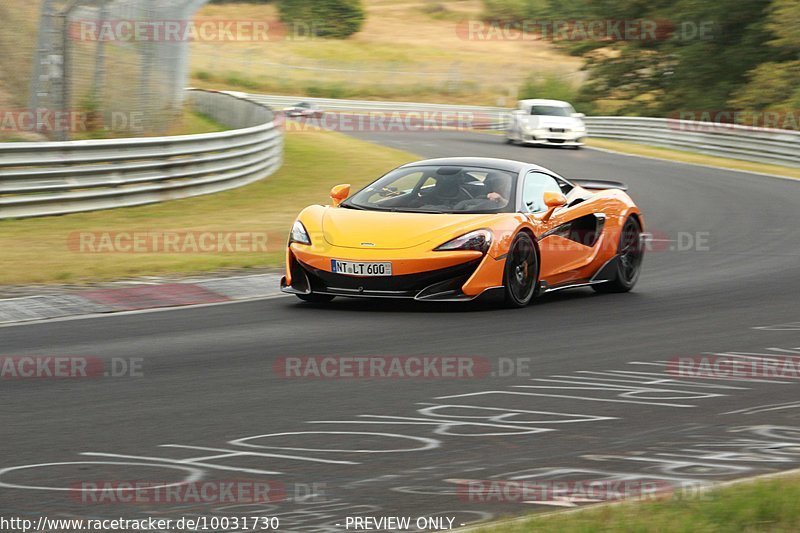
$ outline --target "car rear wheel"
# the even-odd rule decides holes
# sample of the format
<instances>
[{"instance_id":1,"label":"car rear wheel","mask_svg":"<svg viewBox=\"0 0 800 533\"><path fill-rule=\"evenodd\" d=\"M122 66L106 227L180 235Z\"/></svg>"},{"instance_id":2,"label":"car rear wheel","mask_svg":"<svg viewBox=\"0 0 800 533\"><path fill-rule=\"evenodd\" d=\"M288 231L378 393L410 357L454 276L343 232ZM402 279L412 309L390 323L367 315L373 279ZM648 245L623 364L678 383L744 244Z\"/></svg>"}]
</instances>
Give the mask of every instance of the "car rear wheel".
<instances>
[{"instance_id":1,"label":"car rear wheel","mask_svg":"<svg viewBox=\"0 0 800 533\"><path fill-rule=\"evenodd\" d=\"M536 248L532 238L527 232L520 232L515 237L510 247L506 261L504 274L505 302L508 307L525 307L530 303L535 295L538 282L538 258Z\"/></svg>"},{"instance_id":2,"label":"car rear wheel","mask_svg":"<svg viewBox=\"0 0 800 533\"><path fill-rule=\"evenodd\" d=\"M335 296L323 294L309 293L311 294L295 294L299 299L305 302L316 303L326 303L332 301L335 297Z\"/></svg>"},{"instance_id":3,"label":"car rear wheel","mask_svg":"<svg viewBox=\"0 0 800 533\"><path fill-rule=\"evenodd\" d=\"M629 216L624 225L621 233L617 256L617 277L613 280L592 287L595 291L601 293L621 293L630 291L638 280L644 255L644 245L642 237L642 229L637 219Z\"/></svg>"}]
</instances>

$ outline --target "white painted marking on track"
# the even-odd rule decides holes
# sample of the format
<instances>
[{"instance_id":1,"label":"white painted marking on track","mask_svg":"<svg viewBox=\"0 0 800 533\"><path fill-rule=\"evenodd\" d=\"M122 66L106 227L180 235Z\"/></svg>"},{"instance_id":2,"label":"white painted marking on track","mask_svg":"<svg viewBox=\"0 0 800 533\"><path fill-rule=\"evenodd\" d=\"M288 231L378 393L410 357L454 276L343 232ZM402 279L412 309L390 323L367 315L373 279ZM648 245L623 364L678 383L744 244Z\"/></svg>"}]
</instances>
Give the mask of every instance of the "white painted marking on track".
<instances>
[{"instance_id":1,"label":"white painted marking on track","mask_svg":"<svg viewBox=\"0 0 800 533\"><path fill-rule=\"evenodd\" d=\"M625 371L602 372L596 371L577 371L576 373L597 375L604 376L616 376L620 374L626 374L619 377L633 377L649 375L656 376L663 376L659 379L654 379L642 381L617 379L610 377L597 378L583 375L582 379L597 381L609 381L627 383L639 383L645 385L679 385L682 387L692 387L709 388L733 390L749 390L749 388L715 384L708 384L675 379L666 377L662 374ZM563 376L555 375L551 377L569 377Z\"/></svg>"},{"instance_id":2,"label":"white painted marking on track","mask_svg":"<svg viewBox=\"0 0 800 533\"><path fill-rule=\"evenodd\" d=\"M648 402L630 400L610 399L604 399L576 396L547 394L543 393L535 393L497 390L495 391L487 391L444 396L436 397L437 400L458 398L494 394L501 394L527 396L537 396L563 398L591 401L618 403L627 403L670 407L687 408L697 407L695 405L683 404ZM526 386L514 386L517 387L528 387Z\"/></svg>"},{"instance_id":3,"label":"white painted marking on track","mask_svg":"<svg viewBox=\"0 0 800 533\"><path fill-rule=\"evenodd\" d=\"M800 401L795 401L786 403L770 404L746 408L722 413L723 415L730 414L755 414L773 411L791 409L796 409L800 408Z\"/></svg>"},{"instance_id":4,"label":"white painted marking on track","mask_svg":"<svg viewBox=\"0 0 800 533\"><path fill-rule=\"evenodd\" d=\"M203 471L199 469L186 466L169 465L146 463L98 461L77 461L75 462L67 462L47 463L27 465L11 467L0 469L0 477L5 474L14 471L38 468L58 466L77 465L100 465L104 466L109 465L166 468L180 470L188 473L187 477L181 481L173 483L160 485L152 485L148 484L147 490L167 488L181 486L201 480L203 477ZM82 489L84 488L60 487L30 486L5 483L0 480L0 488L6 488L30 490L49 491L90 492L96 492L98 488ZM137 488L132 490L142 490Z\"/></svg>"},{"instance_id":5,"label":"white painted marking on track","mask_svg":"<svg viewBox=\"0 0 800 533\"><path fill-rule=\"evenodd\" d=\"M310 452L343 453L396 453L422 451L438 448L441 442L435 439L388 433L362 432L320 431L302 431L300 432L289 432L269 434L247 437L228 442L233 445L252 448L271 449L279 449ZM362 435L388 437L412 440L422 442L425 446L414 448L388 450L370 450L362 449L356 450L325 448L318 449L310 448L267 446L247 443L247 441L269 437L295 435L321 435L319 434L334 435Z\"/></svg>"},{"instance_id":6,"label":"white painted marking on track","mask_svg":"<svg viewBox=\"0 0 800 533\"><path fill-rule=\"evenodd\" d=\"M104 457L124 459L132 459L146 461L155 461L175 465L191 465L219 470L234 471L258 475L279 475L283 472L252 469L247 468L231 467L201 462L195 462L191 459L184 460L154 457L96 452L84 452L80 455L96 457Z\"/></svg>"},{"instance_id":7,"label":"white painted marking on track","mask_svg":"<svg viewBox=\"0 0 800 533\"><path fill-rule=\"evenodd\" d=\"M528 435L546 432L556 431L548 428L541 428L507 424L494 424L470 421L466 422L452 419L419 418L382 415L358 415L362 417L383 420L316 421L312 421L308 423L325 424L355 424L400 425L416 425L439 426L432 432L437 435L449 436L472 437L522 435ZM452 428L470 426L518 430L511 432L468 433L470 434L452 433L448 430Z\"/></svg>"},{"instance_id":8,"label":"white painted marking on track","mask_svg":"<svg viewBox=\"0 0 800 533\"><path fill-rule=\"evenodd\" d=\"M192 460L201 460L213 458L220 458L237 456L260 457L284 459L332 464L336 464L353 465L358 463L350 461L303 457L292 455L281 454L260 452L236 450L174 444L164 444L159 447L171 448L190 449L194 450L209 451L226 452L213 457L197 458L192 458ZM234 445L235 440L229 443Z\"/></svg>"}]
</instances>

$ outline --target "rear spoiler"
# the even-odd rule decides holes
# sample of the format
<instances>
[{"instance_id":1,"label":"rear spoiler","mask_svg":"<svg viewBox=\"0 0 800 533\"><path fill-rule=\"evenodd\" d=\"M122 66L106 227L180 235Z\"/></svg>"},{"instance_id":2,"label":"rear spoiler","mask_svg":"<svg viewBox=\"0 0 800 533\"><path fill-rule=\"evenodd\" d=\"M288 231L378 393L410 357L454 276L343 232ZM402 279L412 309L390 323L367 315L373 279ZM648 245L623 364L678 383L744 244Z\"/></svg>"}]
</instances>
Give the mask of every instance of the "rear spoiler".
<instances>
[{"instance_id":1,"label":"rear spoiler","mask_svg":"<svg viewBox=\"0 0 800 533\"><path fill-rule=\"evenodd\" d=\"M575 184L586 189L600 190L607 189L617 189L627 191L629 187L625 184L620 182L607 180L599 180L589 179L585 180L579 179L572 179L571 181Z\"/></svg>"}]
</instances>

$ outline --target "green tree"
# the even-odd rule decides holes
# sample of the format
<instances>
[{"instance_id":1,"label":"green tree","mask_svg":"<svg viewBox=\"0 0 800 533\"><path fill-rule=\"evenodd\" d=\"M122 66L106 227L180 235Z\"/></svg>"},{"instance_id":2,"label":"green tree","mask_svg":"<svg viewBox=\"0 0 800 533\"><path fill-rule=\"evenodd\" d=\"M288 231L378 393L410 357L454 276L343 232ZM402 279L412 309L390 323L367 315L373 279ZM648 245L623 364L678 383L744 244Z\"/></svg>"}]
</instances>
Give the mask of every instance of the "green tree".
<instances>
[{"instance_id":1,"label":"green tree","mask_svg":"<svg viewBox=\"0 0 800 533\"><path fill-rule=\"evenodd\" d=\"M484 19L500 22L515 22L525 20L536 19L547 16L549 12L549 0L484 0Z\"/></svg>"},{"instance_id":2,"label":"green tree","mask_svg":"<svg viewBox=\"0 0 800 533\"><path fill-rule=\"evenodd\" d=\"M766 26L776 37L768 42L773 51L773 57L782 60L766 62L749 71L748 75L749 83L744 87L740 88L731 100L733 107L742 112L745 117L750 113L764 111L775 111L793 114L796 120L800 104L800 62L797 58L800 51L800 4L795 0L773 0ZM786 127L798 125L787 122Z\"/></svg>"},{"instance_id":3,"label":"green tree","mask_svg":"<svg viewBox=\"0 0 800 533\"><path fill-rule=\"evenodd\" d=\"M770 9L768 28L777 36L770 44L781 49L793 52L800 52L800 3L796 0L774 0Z\"/></svg>"},{"instance_id":4,"label":"green tree","mask_svg":"<svg viewBox=\"0 0 800 533\"><path fill-rule=\"evenodd\" d=\"M788 50L786 44L779 50L767 44L776 38L794 40L800 24L791 22L789 15L797 16L798 0L774 0L781 5L770 10L770 0L548 0L549 17L555 20L646 22L656 24L656 39L648 39L563 41L556 44L569 52L585 58L589 77L577 99L587 101L614 102L618 113L663 116L679 110L710 110L727 108L732 97L750 81L747 73ZM486 7L504 0L485 0Z\"/></svg>"},{"instance_id":5,"label":"green tree","mask_svg":"<svg viewBox=\"0 0 800 533\"><path fill-rule=\"evenodd\" d=\"M363 25L365 18L365 14L360 0L279 0L278 5L281 20L285 23L300 23L308 25L318 36L343 39L359 31Z\"/></svg>"}]
</instances>

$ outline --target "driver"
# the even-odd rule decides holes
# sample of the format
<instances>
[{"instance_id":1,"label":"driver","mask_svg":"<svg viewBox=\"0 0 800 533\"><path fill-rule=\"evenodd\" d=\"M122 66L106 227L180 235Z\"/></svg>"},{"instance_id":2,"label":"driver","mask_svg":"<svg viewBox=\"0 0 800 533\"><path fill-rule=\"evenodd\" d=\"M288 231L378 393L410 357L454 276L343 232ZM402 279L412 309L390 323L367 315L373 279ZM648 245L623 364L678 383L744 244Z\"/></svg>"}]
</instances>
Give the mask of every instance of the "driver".
<instances>
[{"instance_id":1,"label":"driver","mask_svg":"<svg viewBox=\"0 0 800 533\"><path fill-rule=\"evenodd\" d=\"M501 173L491 172L486 175L483 184L487 194L483 196L457 203L455 209L460 211L473 210L491 210L500 208L506 206L509 202L511 187L511 177Z\"/></svg>"},{"instance_id":2,"label":"driver","mask_svg":"<svg viewBox=\"0 0 800 533\"><path fill-rule=\"evenodd\" d=\"M493 173L488 173L484 180L484 185L487 191L486 199L490 201L498 204L498 207L506 205L509 201L511 181L509 176L503 174Z\"/></svg>"}]
</instances>

